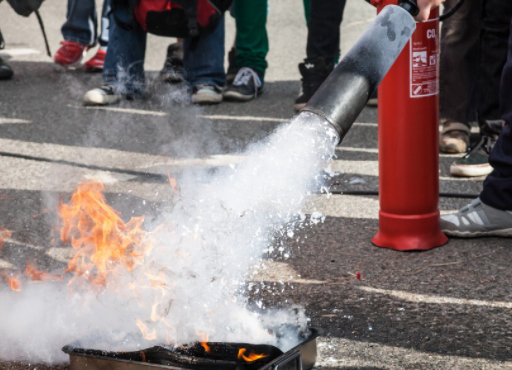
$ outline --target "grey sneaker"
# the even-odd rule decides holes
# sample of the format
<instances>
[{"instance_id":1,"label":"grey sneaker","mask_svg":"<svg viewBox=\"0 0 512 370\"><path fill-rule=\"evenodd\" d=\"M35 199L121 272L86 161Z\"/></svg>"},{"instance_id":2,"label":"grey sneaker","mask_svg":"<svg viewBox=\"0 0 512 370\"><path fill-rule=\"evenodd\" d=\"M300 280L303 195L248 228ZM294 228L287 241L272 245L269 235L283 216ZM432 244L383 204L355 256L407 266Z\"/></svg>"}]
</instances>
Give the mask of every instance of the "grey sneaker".
<instances>
[{"instance_id":1,"label":"grey sneaker","mask_svg":"<svg viewBox=\"0 0 512 370\"><path fill-rule=\"evenodd\" d=\"M220 88L214 85L210 85L204 84L206 85L198 85L193 88L192 99L193 104L205 105L218 104L222 102L223 97L222 92Z\"/></svg>"},{"instance_id":2,"label":"grey sneaker","mask_svg":"<svg viewBox=\"0 0 512 370\"><path fill-rule=\"evenodd\" d=\"M476 237L489 236L512 237L512 212L497 209L484 204L478 197L468 205L464 207L456 213L441 216L441 229L446 235L460 237Z\"/></svg>"}]
</instances>

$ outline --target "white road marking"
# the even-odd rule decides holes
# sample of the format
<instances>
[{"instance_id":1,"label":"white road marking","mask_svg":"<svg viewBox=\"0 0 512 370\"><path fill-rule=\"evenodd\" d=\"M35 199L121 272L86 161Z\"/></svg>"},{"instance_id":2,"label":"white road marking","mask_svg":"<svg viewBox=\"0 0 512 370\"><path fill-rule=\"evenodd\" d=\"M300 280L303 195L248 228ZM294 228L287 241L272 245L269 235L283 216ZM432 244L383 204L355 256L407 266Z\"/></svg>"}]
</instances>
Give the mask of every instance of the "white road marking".
<instances>
[{"instance_id":1,"label":"white road marking","mask_svg":"<svg viewBox=\"0 0 512 370\"><path fill-rule=\"evenodd\" d=\"M32 123L32 121L23 119L10 118L6 117L0 117L0 124L28 124Z\"/></svg>"},{"instance_id":2,"label":"white road marking","mask_svg":"<svg viewBox=\"0 0 512 370\"><path fill-rule=\"evenodd\" d=\"M4 49L0 51L0 56L14 57L19 56L41 54L41 52L37 50L28 48L22 48L18 49Z\"/></svg>"},{"instance_id":3,"label":"white road marking","mask_svg":"<svg viewBox=\"0 0 512 370\"><path fill-rule=\"evenodd\" d=\"M14 266L12 264L2 259L0 259L0 269L4 268L6 269L10 269Z\"/></svg>"},{"instance_id":4,"label":"white road marking","mask_svg":"<svg viewBox=\"0 0 512 370\"><path fill-rule=\"evenodd\" d=\"M417 294L404 291L380 289L364 286L358 286L357 288L366 292L387 295L403 300L416 303L423 302L421 303L440 304L448 304L467 305L499 308L512 309L512 302L479 300L439 296L423 294Z\"/></svg>"},{"instance_id":5,"label":"white road marking","mask_svg":"<svg viewBox=\"0 0 512 370\"><path fill-rule=\"evenodd\" d=\"M422 367L432 367L425 364L434 365L440 369L450 369L454 368L461 369L512 369L512 362L508 361L497 361L484 358L443 355L429 352L383 344L376 342L370 342L332 337L327 341L321 337L318 343L318 357L316 366L322 366L331 369L354 368L370 368L392 370L399 370L413 368L421 368L421 363L426 365ZM334 347L335 353L330 353Z\"/></svg>"},{"instance_id":6,"label":"white road marking","mask_svg":"<svg viewBox=\"0 0 512 370\"><path fill-rule=\"evenodd\" d=\"M18 246L36 250L44 250L45 248L41 246L38 246L33 244L21 242L11 238L6 238L8 239L4 239L6 243L13 244Z\"/></svg>"},{"instance_id":7,"label":"white road marking","mask_svg":"<svg viewBox=\"0 0 512 370\"><path fill-rule=\"evenodd\" d=\"M162 116L167 116L169 113L159 111L143 110L139 109L125 108L106 106L83 106L68 104L67 106L71 108L77 109L98 110L113 111L115 112L126 113L143 115Z\"/></svg>"}]
</instances>

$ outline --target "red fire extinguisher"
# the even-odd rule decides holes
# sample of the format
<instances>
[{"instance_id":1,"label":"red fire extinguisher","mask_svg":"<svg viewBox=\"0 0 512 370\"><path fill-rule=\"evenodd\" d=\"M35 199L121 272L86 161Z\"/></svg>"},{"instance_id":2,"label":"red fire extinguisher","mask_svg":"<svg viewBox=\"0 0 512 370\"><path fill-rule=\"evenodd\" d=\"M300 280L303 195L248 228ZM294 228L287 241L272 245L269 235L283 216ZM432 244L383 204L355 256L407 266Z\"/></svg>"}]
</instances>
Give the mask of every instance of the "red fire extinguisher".
<instances>
[{"instance_id":1,"label":"red fire extinguisher","mask_svg":"<svg viewBox=\"0 0 512 370\"><path fill-rule=\"evenodd\" d=\"M400 250L426 250L445 244L448 238L440 232L440 214L438 209L439 193L439 156L438 152L439 120L439 9L433 9L428 21L418 23L412 37L378 88L379 172L380 203L379 222L379 231L372 241L377 246ZM388 4L397 4L397 0L371 0L379 12Z\"/></svg>"}]
</instances>

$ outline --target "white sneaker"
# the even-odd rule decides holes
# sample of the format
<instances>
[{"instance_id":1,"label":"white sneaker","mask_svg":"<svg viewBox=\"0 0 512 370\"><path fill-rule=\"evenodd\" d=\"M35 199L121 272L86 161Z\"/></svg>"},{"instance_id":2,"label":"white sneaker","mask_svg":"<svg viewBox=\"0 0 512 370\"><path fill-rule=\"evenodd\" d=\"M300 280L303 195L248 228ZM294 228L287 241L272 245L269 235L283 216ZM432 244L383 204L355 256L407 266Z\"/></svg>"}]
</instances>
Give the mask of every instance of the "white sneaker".
<instances>
[{"instance_id":1,"label":"white sneaker","mask_svg":"<svg viewBox=\"0 0 512 370\"><path fill-rule=\"evenodd\" d=\"M106 85L101 87L90 90L84 95L83 102L86 105L107 105L114 104L118 103L121 99L122 95L117 92L115 87L110 85Z\"/></svg>"},{"instance_id":2,"label":"white sneaker","mask_svg":"<svg viewBox=\"0 0 512 370\"><path fill-rule=\"evenodd\" d=\"M214 85L198 85L194 87L192 97L192 102L196 104L218 104L223 101L223 97L222 92L220 88Z\"/></svg>"}]
</instances>

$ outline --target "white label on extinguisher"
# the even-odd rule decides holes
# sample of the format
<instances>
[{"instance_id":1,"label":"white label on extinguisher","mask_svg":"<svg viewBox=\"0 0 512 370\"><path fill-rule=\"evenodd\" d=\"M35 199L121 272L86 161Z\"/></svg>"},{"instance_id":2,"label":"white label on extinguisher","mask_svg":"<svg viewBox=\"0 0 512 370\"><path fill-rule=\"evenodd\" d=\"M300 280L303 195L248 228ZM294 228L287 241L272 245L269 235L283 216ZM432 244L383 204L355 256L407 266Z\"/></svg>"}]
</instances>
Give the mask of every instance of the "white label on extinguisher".
<instances>
[{"instance_id":1,"label":"white label on extinguisher","mask_svg":"<svg viewBox=\"0 0 512 370\"><path fill-rule=\"evenodd\" d=\"M437 19L433 19L426 22L417 24L417 27L411 38L410 45L410 98L417 98L438 94L439 89L438 82L439 68L438 64L439 60L438 46L439 40L438 24Z\"/></svg>"}]
</instances>

